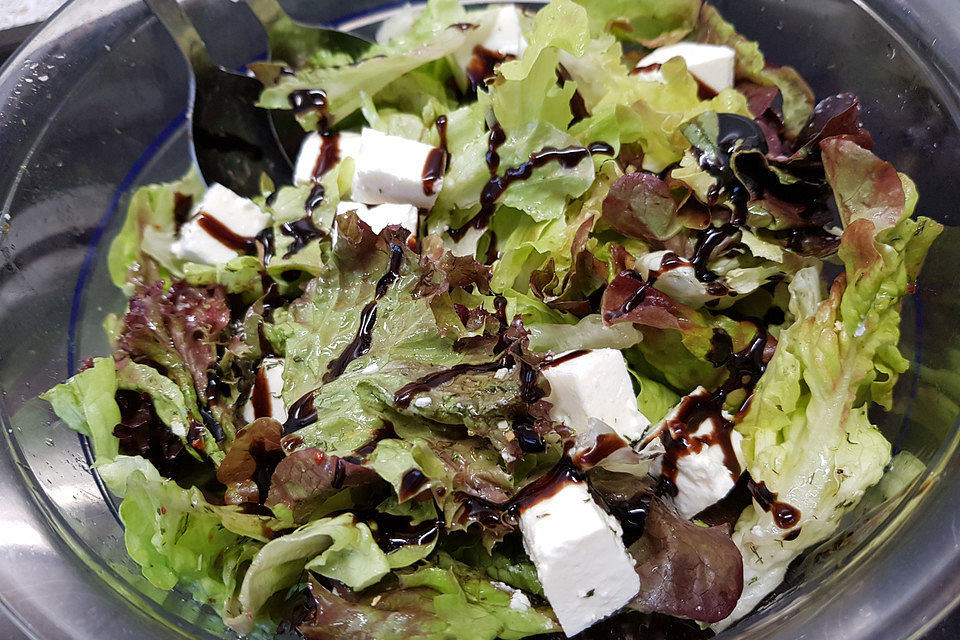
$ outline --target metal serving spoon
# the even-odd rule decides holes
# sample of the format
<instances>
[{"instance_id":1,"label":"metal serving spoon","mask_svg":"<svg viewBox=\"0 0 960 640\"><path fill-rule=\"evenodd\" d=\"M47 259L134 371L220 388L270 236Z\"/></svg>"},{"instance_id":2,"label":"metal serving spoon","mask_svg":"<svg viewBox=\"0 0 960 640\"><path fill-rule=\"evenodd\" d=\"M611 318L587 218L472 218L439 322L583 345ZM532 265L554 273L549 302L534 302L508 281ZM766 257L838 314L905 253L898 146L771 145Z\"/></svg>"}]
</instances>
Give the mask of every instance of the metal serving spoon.
<instances>
[{"instance_id":1,"label":"metal serving spoon","mask_svg":"<svg viewBox=\"0 0 960 640\"><path fill-rule=\"evenodd\" d=\"M264 172L278 185L291 183L294 158L304 133L290 112L268 111L255 105L262 88L261 82L251 76L227 70L213 63L203 40L180 4L185 0L144 0L173 37L194 71L194 101L191 115L191 134L198 166L207 183L217 182L244 196L252 196L261 193L260 178ZM281 31L285 40L295 41L308 48L317 47L341 50L356 56L369 48L369 42L341 31L303 26L292 22L276 0L246 0L247 5L263 25L270 42L271 55L284 51L286 42L278 36Z\"/></svg>"}]
</instances>

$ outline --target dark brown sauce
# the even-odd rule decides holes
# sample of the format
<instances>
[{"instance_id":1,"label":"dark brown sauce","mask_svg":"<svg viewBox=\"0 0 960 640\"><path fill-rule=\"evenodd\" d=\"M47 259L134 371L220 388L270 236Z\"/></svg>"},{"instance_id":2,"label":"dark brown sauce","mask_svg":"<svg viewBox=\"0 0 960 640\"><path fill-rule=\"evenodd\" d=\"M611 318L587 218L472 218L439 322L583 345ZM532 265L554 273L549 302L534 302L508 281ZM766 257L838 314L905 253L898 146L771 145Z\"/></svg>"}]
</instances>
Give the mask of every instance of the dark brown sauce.
<instances>
[{"instance_id":1,"label":"dark brown sauce","mask_svg":"<svg viewBox=\"0 0 960 640\"><path fill-rule=\"evenodd\" d=\"M430 520L414 525L408 517L396 516L379 512L370 513L368 522L375 541L383 552L388 554L408 545L422 546L429 544L436 540L443 527L442 522L438 520Z\"/></svg>"},{"instance_id":2,"label":"dark brown sauce","mask_svg":"<svg viewBox=\"0 0 960 640\"><path fill-rule=\"evenodd\" d=\"M318 183L313 185L309 193L304 206L307 215L310 215L316 207L320 205L325 195L325 188L320 184Z\"/></svg>"},{"instance_id":3,"label":"dark brown sauce","mask_svg":"<svg viewBox=\"0 0 960 640\"><path fill-rule=\"evenodd\" d=\"M761 509L772 514L776 526L782 529L792 529L799 521L801 517L801 511L793 506L777 500L778 495L768 489L763 481L757 482L751 480L748 485L749 490Z\"/></svg>"},{"instance_id":4,"label":"dark brown sauce","mask_svg":"<svg viewBox=\"0 0 960 640\"><path fill-rule=\"evenodd\" d=\"M520 489L520 491L504 503L495 503L476 496L460 493L456 497L463 504L457 518L461 523L477 522L491 529L502 525L515 526L521 513L536 504L555 495L567 484L585 481L585 477L572 463L569 458L564 457L552 470L542 477Z\"/></svg>"},{"instance_id":5,"label":"dark brown sauce","mask_svg":"<svg viewBox=\"0 0 960 640\"><path fill-rule=\"evenodd\" d=\"M752 119L735 114L717 113L717 119L719 130L717 145L715 154L700 153L699 166L716 178L721 191L727 193L734 208L731 223L735 226L741 226L746 222L747 206L750 199L750 192L737 175L732 166L734 155L741 151L754 150L766 155L768 148L765 134Z\"/></svg>"},{"instance_id":6,"label":"dark brown sauce","mask_svg":"<svg viewBox=\"0 0 960 640\"><path fill-rule=\"evenodd\" d=\"M590 353L590 350L573 350L561 356L552 358L544 363L541 367L541 369L547 369L570 361Z\"/></svg>"},{"instance_id":7,"label":"dark brown sauce","mask_svg":"<svg viewBox=\"0 0 960 640\"><path fill-rule=\"evenodd\" d=\"M508 168L502 176L493 175L481 191L480 200L481 210L470 220L462 226L449 231L449 236L458 242L470 228L481 230L488 226L497 202L510 185L518 181L529 179L536 168L542 167L551 162L556 162L566 169L571 169L585 159L595 154L612 155L614 150L609 144L602 142L594 142L586 147L574 146L561 149L547 147L538 152L530 154L528 161L517 166ZM494 167L492 160L488 150L488 166ZM496 165L499 165L499 156L496 156ZM491 129L491 146L494 132Z\"/></svg>"},{"instance_id":8,"label":"dark brown sauce","mask_svg":"<svg viewBox=\"0 0 960 640\"><path fill-rule=\"evenodd\" d=\"M575 90L570 99L569 104L572 115L572 121L568 124L572 125L590 116L589 110L587 108L583 97L579 90ZM558 81L558 85L562 87L564 82L573 80L569 72L562 64L558 64L556 73Z\"/></svg>"},{"instance_id":9,"label":"dark brown sauce","mask_svg":"<svg viewBox=\"0 0 960 640\"><path fill-rule=\"evenodd\" d=\"M538 384L539 376L538 370L525 361L521 360L519 366L520 388L520 396L523 401L529 404L532 404L540 400L544 395Z\"/></svg>"},{"instance_id":10,"label":"dark brown sauce","mask_svg":"<svg viewBox=\"0 0 960 640\"><path fill-rule=\"evenodd\" d=\"M427 477L418 469L411 469L402 475L398 497L401 502L411 499L421 492L427 483Z\"/></svg>"},{"instance_id":11,"label":"dark brown sauce","mask_svg":"<svg viewBox=\"0 0 960 640\"><path fill-rule=\"evenodd\" d=\"M303 438L297 435L283 437L281 440L281 446L287 454L291 453L301 446L304 443Z\"/></svg>"},{"instance_id":12,"label":"dark brown sauce","mask_svg":"<svg viewBox=\"0 0 960 640\"><path fill-rule=\"evenodd\" d=\"M320 89L300 89L292 92L289 96L289 101L295 114L299 116L311 111L315 111L318 115L318 129L322 131L327 129L327 122L328 106L326 93Z\"/></svg>"},{"instance_id":13,"label":"dark brown sauce","mask_svg":"<svg viewBox=\"0 0 960 640\"><path fill-rule=\"evenodd\" d=\"M514 56L487 49L480 45L475 45L472 51L472 56L466 66L465 70L468 80L470 93L476 93L479 88L484 86L487 79L493 77L495 73L495 67L502 62L514 58Z\"/></svg>"},{"instance_id":14,"label":"dark brown sauce","mask_svg":"<svg viewBox=\"0 0 960 640\"><path fill-rule=\"evenodd\" d=\"M321 148L312 174L314 182L318 182L321 177L335 166L340 160L339 137L339 133L333 132L324 132L320 134L321 140Z\"/></svg>"},{"instance_id":15,"label":"dark brown sauce","mask_svg":"<svg viewBox=\"0 0 960 640\"><path fill-rule=\"evenodd\" d=\"M441 115L436 118L435 123L439 139L439 148L443 150L446 155L444 170L449 169L451 156L448 145L447 135L448 119L446 115Z\"/></svg>"},{"instance_id":16,"label":"dark brown sauce","mask_svg":"<svg viewBox=\"0 0 960 640\"><path fill-rule=\"evenodd\" d=\"M488 139L488 148L485 154L485 162L492 177L495 176L500 165L499 148L506 142L506 135L502 127L498 122L494 122L490 129Z\"/></svg>"},{"instance_id":17,"label":"dark brown sauce","mask_svg":"<svg viewBox=\"0 0 960 640\"><path fill-rule=\"evenodd\" d=\"M317 412L314 406L314 402L316 390L311 390L296 401L291 406L288 413L288 417L284 424L284 435L290 434L314 423L317 419ZM299 439L301 444L303 439Z\"/></svg>"},{"instance_id":18,"label":"dark brown sauce","mask_svg":"<svg viewBox=\"0 0 960 640\"><path fill-rule=\"evenodd\" d=\"M463 32L475 30L480 26L478 24L470 23L456 23L449 26L449 28L459 30Z\"/></svg>"},{"instance_id":19,"label":"dark brown sauce","mask_svg":"<svg viewBox=\"0 0 960 640\"><path fill-rule=\"evenodd\" d=\"M461 364L426 375L400 388L394 395L394 405L399 408L404 409L409 407L412 400L415 396L425 393L446 383L459 376L472 373L494 372L501 368L511 368L514 364L514 357L508 354L502 358L493 362L477 364Z\"/></svg>"},{"instance_id":20,"label":"dark brown sauce","mask_svg":"<svg viewBox=\"0 0 960 640\"><path fill-rule=\"evenodd\" d=\"M708 269L708 264L717 248L725 241L740 232L735 226L728 224L721 227L709 227L699 233L691 263L698 281L706 283L714 281L719 277Z\"/></svg>"},{"instance_id":21,"label":"dark brown sauce","mask_svg":"<svg viewBox=\"0 0 960 640\"><path fill-rule=\"evenodd\" d=\"M268 382L264 368L260 366L257 371L251 397L251 401L254 413L254 418L272 417L272 411L271 396Z\"/></svg>"},{"instance_id":22,"label":"dark brown sauce","mask_svg":"<svg viewBox=\"0 0 960 640\"><path fill-rule=\"evenodd\" d=\"M372 333L377 317L377 303L386 293L388 289L398 278L403 256L403 249L398 245L391 243L391 255L387 272L378 280L375 290L375 299L365 305L361 313L359 326L353 340L348 344L340 355L328 364L327 369L322 379L323 383L330 383L343 373L350 362L369 352L372 341Z\"/></svg>"},{"instance_id":23,"label":"dark brown sauce","mask_svg":"<svg viewBox=\"0 0 960 640\"><path fill-rule=\"evenodd\" d=\"M194 201L193 196L176 192L174 195L174 206L173 211L174 215L174 219L178 226L182 224L188 220Z\"/></svg>"},{"instance_id":24,"label":"dark brown sauce","mask_svg":"<svg viewBox=\"0 0 960 640\"><path fill-rule=\"evenodd\" d=\"M768 336L766 327L758 321L756 334L749 344L740 352L732 353L722 361L717 360L726 348L732 351L732 343L722 330L715 330L711 342L712 347L708 357L713 356L711 363L718 367L723 365L730 372L724 385L715 393L721 400L736 390L743 389L750 395L759 379L765 370L766 364L764 357Z\"/></svg>"},{"instance_id":25,"label":"dark brown sauce","mask_svg":"<svg viewBox=\"0 0 960 640\"><path fill-rule=\"evenodd\" d=\"M624 301L618 309L605 311L603 315L605 321L609 322L622 317L630 313L642 304L646 298L650 284L644 280L640 274L632 271L622 271L620 276L629 277L641 283L639 287Z\"/></svg>"},{"instance_id":26,"label":"dark brown sauce","mask_svg":"<svg viewBox=\"0 0 960 640\"><path fill-rule=\"evenodd\" d=\"M661 438L665 449L662 459L662 467L661 480L670 484L661 484L661 491L670 495L676 495L676 484L679 460L689 455L700 453L706 446L717 445L721 447L725 465L735 483L739 479L741 469L732 443L731 436L734 425L722 415L722 400L708 393L685 396L673 417L666 421ZM703 422L714 420L715 427L711 433L693 436Z\"/></svg>"},{"instance_id":27,"label":"dark brown sauce","mask_svg":"<svg viewBox=\"0 0 960 640\"><path fill-rule=\"evenodd\" d=\"M240 253L246 253L254 250L256 245L256 238L243 236L235 233L217 219L205 213L202 212L197 215L197 224L212 237L226 247Z\"/></svg>"},{"instance_id":28,"label":"dark brown sauce","mask_svg":"<svg viewBox=\"0 0 960 640\"><path fill-rule=\"evenodd\" d=\"M387 439L396 439L398 436L391 422L384 420L384 426L378 429L373 432L369 441L357 449L352 456L348 456L348 461L359 464L376 449L377 444L381 441Z\"/></svg>"},{"instance_id":29,"label":"dark brown sauce","mask_svg":"<svg viewBox=\"0 0 960 640\"><path fill-rule=\"evenodd\" d=\"M276 356L272 343L266 338L263 327L263 322L259 322L257 330L258 334L258 343L261 357Z\"/></svg>"},{"instance_id":30,"label":"dark brown sauce","mask_svg":"<svg viewBox=\"0 0 960 640\"><path fill-rule=\"evenodd\" d=\"M511 429L516 437L516 441L521 451L525 453L540 453L546 451L546 443L543 438L537 431L531 416L524 414L515 419Z\"/></svg>"},{"instance_id":31,"label":"dark brown sauce","mask_svg":"<svg viewBox=\"0 0 960 640\"><path fill-rule=\"evenodd\" d=\"M658 270L650 270L647 277L647 284L653 286L661 275L668 272L681 267L690 265L690 263L673 252L669 252L663 255Z\"/></svg>"},{"instance_id":32,"label":"dark brown sauce","mask_svg":"<svg viewBox=\"0 0 960 640\"><path fill-rule=\"evenodd\" d=\"M280 227L281 234L294 238L288 250L283 257L285 259L289 258L302 250L308 244L313 240L325 237L326 233L316 227L311 217L308 215L296 221L283 223Z\"/></svg>"},{"instance_id":33,"label":"dark brown sauce","mask_svg":"<svg viewBox=\"0 0 960 640\"><path fill-rule=\"evenodd\" d=\"M628 446L622 437L613 433L603 433L598 436L595 443L591 448L579 453L574 456L574 463L582 469L588 469L594 467L611 454L618 450Z\"/></svg>"},{"instance_id":34,"label":"dark brown sauce","mask_svg":"<svg viewBox=\"0 0 960 640\"><path fill-rule=\"evenodd\" d=\"M792 541L798 538L800 534L802 529L801 527L797 527L791 531L786 534L783 539L786 541Z\"/></svg>"},{"instance_id":35,"label":"dark brown sauce","mask_svg":"<svg viewBox=\"0 0 960 640\"><path fill-rule=\"evenodd\" d=\"M428 154L422 172L421 178L423 191L424 195L431 196L436 192L436 183L442 179L446 165L446 152L441 148L434 147Z\"/></svg>"},{"instance_id":36,"label":"dark brown sauce","mask_svg":"<svg viewBox=\"0 0 960 640\"><path fill-rule=\"evenodd\" d=\"M640 67L641 66L636 67L630 71L630 75L638 75L642 73L656 71L660 70L662 65L659 63L655 63L647 65Z\"/></svg>"},{"instance_id":37,"label":"dark brown sauce","mask_svg":"<svg viewBox=\"0 0 960 640\"><path fill-rule=\"evenodd\" d=\"M275 239L273 227L266 227L255 236L255 240L257 240L263 248L263 264L267 265L275 254Z\"/></svg>"}]
</instances>

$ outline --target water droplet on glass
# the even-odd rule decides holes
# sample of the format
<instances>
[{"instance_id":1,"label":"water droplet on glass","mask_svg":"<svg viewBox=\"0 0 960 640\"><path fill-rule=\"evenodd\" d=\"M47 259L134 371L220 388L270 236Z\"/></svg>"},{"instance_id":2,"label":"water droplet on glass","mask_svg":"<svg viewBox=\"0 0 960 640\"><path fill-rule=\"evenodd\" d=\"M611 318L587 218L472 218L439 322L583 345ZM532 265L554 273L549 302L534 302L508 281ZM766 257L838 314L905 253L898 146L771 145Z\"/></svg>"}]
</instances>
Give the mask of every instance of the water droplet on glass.
<instances>
[{"instance_id":1,"label":"water droplet on glass","mask_svg":"<svg viewBox=\"0 0 960 640\"><path fill-rule=\"evenodd\" d=\"M48 80L49 78L50 77L47 74L39 75L37 79L41 82L44 82Z\"/></svg>"},{"instance_id":2,"label":"water droplet on glass","mask_svg":"<svg viewBox=\"0 0 960 640\"><path fill-rule=\"evenodd\" d=\"M47 446L51 446L51 448L55 444L53 439L48 437L48 438L45 439L44 442Z\"/></svg>"}]
</instances>

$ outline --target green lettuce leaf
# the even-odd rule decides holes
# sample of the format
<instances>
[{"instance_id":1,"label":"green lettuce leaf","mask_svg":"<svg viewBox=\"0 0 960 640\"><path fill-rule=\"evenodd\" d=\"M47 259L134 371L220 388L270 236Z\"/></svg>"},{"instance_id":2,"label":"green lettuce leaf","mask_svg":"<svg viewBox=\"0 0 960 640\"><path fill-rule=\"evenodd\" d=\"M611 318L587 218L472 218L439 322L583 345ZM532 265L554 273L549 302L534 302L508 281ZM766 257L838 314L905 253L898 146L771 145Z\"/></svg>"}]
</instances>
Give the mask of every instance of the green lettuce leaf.
<instances>
[{"instance_id":1,"label":"green lettuce leaf","mask_svg":"<svg viewBox=\"0 0 960 640\"><path fill-rule=\"evenodd\" d=\"M814 105L814 93L793 67L779 67L769 64L759 50L758 44L741 36L729 22L725 21L719 12L712 5L704 4L700 16L700 21L697 31L697 40L706 43L724 45L734 48L736 55L736 75L738 79L746 79L760 84L776 86L780 91L783 98L783 111L785 130L788 136L793 137L799 134L813 113Z\"/></svg>"},{"instance_id":2,"label":"green lettuce leaf","mask_svg":"<svg viewBox=\"0 0 960 640\"><path fill-rule=\"evenodd\" d=\"M839 202L857 201L876 215L856 218L844 230L839 253L847 272L836 279L828 298L815 307L798 299L803 293L791 284L796 321L781 333L778 347L737 429L744 435L743 450L751 477L778 495L777 499L799 509L799 534L791 540L755 502L738 521L734 537L744 556L745 587L743 596L730 620L744 616L781 581L791 560L807 547L829 537L845 513L856 505L867 488L879 481L890 458L891 446L870 422L867 411L872 400L888 407L896 379L909 366L898 350L901 301L919 271L926 252L942 227L929 219L910 219L911 209L900 207L897 225L888 228L889 212L882 204L889 201L887 188L879 188L865 196L856 180L832 180ZM859 162L852 162L850 171L859 171ZM856 160L863 152L854 150Z\"/></svg>"},{"instance_id":3,"label":"green lettuce leaf","mask_svg":"<svg viewBox=\"0 0 960 640\"><path fill-rule=\"evenodd\" d=\"M225 623L240 633L247 633L251 630L260 610L271 596L300 582L304 569L341 581L354 589L362 589L379 581L391 570L385 555L377 545L367 525L357 522L353 514L344 514L336 517L316 520L290 533L269 542L261 548L252 561L235 598L231 598L226 604Z\"/></svg>"},{"instance_id":4,"label":"green lettuce leaf","mask_svg":"<svg viewBox=\"0 0 960 640\"><path fill-rule=\"evenodd\" d=\"M169 248L174 238L177 227L176 212L178 208L189 208L190 203L198 201L207 190L198 172L192 169L184 178L174 182L144 186L137 190L131 199L123 226L111 243L108 255L108 268L112 282L128 294L132 294L132 285L127 284L127 277L130 269L144 267L147 261L160 263L156 278L169 279L171 273L179 273Z\"/></svg>"},{"instance_id":5,"label":"green lettuce leaf","mask_svg":"<svg viewBox=\"0 0 960 640\"><path fill-rule=\"evenodd\" d=\"M560 630L548 608L520 603L510 606L515 596L510 588L496 585L472 568L440 553L435 563L399 576L399 586L350 602L314 582L310 584L315 610L305 623L297 628L308 640L359 638L366 640L403 640L414 637L426 640L491 640L498 638L513 640L533 635L556 632Z\"/></svg>"},{"instance_id":6,"label":"green lettuce leaf","mask_svg":"<svg viewBox=\"0 0 960 640\"><path fill-rule=\"evenodd\" d=\"M51 404L55 412L69 427L90 438L93 444L95 456L98 463L111 462L119 453L119 442L113 435L113 429L121 420L120 410L114 398L119 387L113 357L94 358L92 366L71 377L67 382L58 385L39 396Z\"/></svg>"},{"instance_id":7,"label":"green lettuce leaf","mask_svg":"<svg viewBox=\"0 0 960 640\"><path fill-rule=\"evenodd\" d=\"M693 29L697 22L701 0L593 0L589 2L579 0L589 11L591 36L598 37L605 31L613 34L624 41L637 43L647 47L655 47L673 43L680 40Z\"/></svg>"},{"instance_id":8,"label":"green lettuce leaf","mask_svg":"<svg viewBox=\"0 0 960 640\"><path fill-rule=\"evenodd\" d=\"M268 518L240 513L236 507L218 507L209 505L197 488L184 489L172 481L162 478L149 462L139 457L118 456L113 462L100 467L100 473L112 491L123 498L120 508L126 548L131 558L141 566L144 576L159 589L168 590L179 584L185 587L199 600L222 612L225 601L234 595L244 571L264 540L280 524Z\"/></svg>"}]
</instances>

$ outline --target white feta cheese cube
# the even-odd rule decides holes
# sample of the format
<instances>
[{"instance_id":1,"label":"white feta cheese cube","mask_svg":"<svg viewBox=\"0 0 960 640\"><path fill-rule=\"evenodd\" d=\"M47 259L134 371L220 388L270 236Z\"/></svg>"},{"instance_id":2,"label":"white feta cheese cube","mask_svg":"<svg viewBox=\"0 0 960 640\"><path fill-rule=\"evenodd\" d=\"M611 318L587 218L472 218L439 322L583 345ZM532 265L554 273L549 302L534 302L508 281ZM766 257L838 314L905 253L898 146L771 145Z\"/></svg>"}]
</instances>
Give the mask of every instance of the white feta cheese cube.
<instances>
[{"instance_id":1,"label":"white feta cheese cube","mask_svg":"<svg viewBox=\"0 0 960 640\"><path fill-rule=\"evenodd\" d=\"M370 128L364 128L352 183L352 196L354 200L368 204L381 204L388 203L407 204L428 209L432 207L442 186L444 154L442 150L424 143L396 136L388 135ZM431 175L436 176L434 180L427 179ZM434 173L439 164L439 172Z\"/></svg>"},{"instance_id":2,"label":"white feta cheese cube","mask_svg":"<svg viewBox=\"0 0 960 640\"><path fill-rule=\"evenodd\" d=\"M345 158L356 158L359 152L361 135L354 132L345 131L322 137L318 132L312 132L306 136L302 144L296 161L294 175L294 183L298 185L308 184L314 181L317 176L318 165L321 155L328 154L328 158L326 162L326 170L330 170Z\"/></svg>"},{"instance_id":3,"label":"white feta cheese cube","mask_svg":"<svg viewBox=\"0 0 960 640\"><path fill-rule=\"evenodd\" d=\"M371 227L375 233L380 233L386 226L397 225L410 231L412 236L416 237L419 218L418 209L412 205L388 203L369 208L366 212L359 212L358 216Z\"/></svg>"},{"instance_id":4,"label":"white feta cheese cube","mask_svg":"<svg viewBox=\"0 0 960 640\"><path fill-rule=\"evenodd\" d=\"M735 77L735 51L729 46L687 42L681 42L656 49L638 62L637 69L665 63L676 57L683 58L690 73L706 86L717 92L734 85ZM643 71L641 76L646 80L662 80L662 75L658 77L659 71Z\"/></svg>"},{"instance_id":5,"label":"white feta cheese cube","mask_svg":"<svg viewBox=\"0 0 960 640\"><path fill-rule=\"evenodd\" d=\"M359 219L363 219L363 217L370 209L364 204L348 201L339 201L335 210L337 215L342 215L351 211L355 212Z\"/></svg>"},{"instance_id":6,"label":"white feta cheese cube","mask_svg":"<svg viewBox=\"0 0 960 640\"><path fill-rule=\"evenodd\" d=\"M720 431L723 427L720 420L729 420L729 415L708 417L698 424L686 424L686 440L691 443L690 451L676 460L676 477L673 481L678 494L670 499L682 517L689 519L724 498L735 486L736 480L727 465L725 452ZM730 443L739 466L743 467L742 434L731 429L729 435ZM701 386L677 405L664 419L664 424L675 421L688 398L709 395ZM662 476L662 457L652 463L651 475Z\"/></svg>"},{"instance_id":7,"label":"white feta cheese cube","mask_svg":"<svg viewBox=\"0 0 960 640\"><path fill-rule=\"evenodd\" d=\"M708 301L723 297L728 293L725 287L715 289L716 294L710 294L710 284L701 282L696 277L694 268L691 262L669 251L657 251L643 255L637 262L637 268L645 280L650 280L651 273L655 274L655 280L653 286L678 302L697 308L701 307ZM664 266L664 258L669 257L668 265Z\"/></svg>"},{"instance_id":8,"label":"white feta cheese cube","mask_svg":"<svg viewBox=\"0 0 960 640\"><path fill-rule=\"evenodd\" d=\"M551 391L546 400L552 404L551 418L566 425L580 435L591 432L590 418L600 420L629 442L640 439L650 422L639 410L625 361L619 350L607 348L561 353L541 368L541 372L550 384Z\"/></svg>"},{"instance_id":9,"label":"white feta cheese cube","mask_svg":"<svg viewBox=\"0 0 960 640\"><path fill-rule=\"evenodd\" d=\"M520 511L519 523L525 548L535 566L546 597L554 611L565 634L571 637L622 608L638 593L640 586L639 577L621 539L622 531L618 522L595 502L584 483L570 481L554 494Z\"/></svg>"},{"instance_id":10,"label":"white feta cheese cube","mask_svg":"<svg viewBox=\"0 0 960 640\"><path fill-rule=\"evenodd\" d=\"M512 5L506 5L495 9L496 14L490 32L480 44L487 49L520 58L528 44L523 34L520 22L518 9Z\"/></svg>"},{"instance_id":11,"label":"white feta cheese cube","mask_svg":"<svg viewBox=\"0 0 960 640\"><path fill-rule=\"evenodd\" d=\"M200 222L200 214L212 218L230 233L242 239L251 239L271 222L270 214L265 213L251 200L241 197L222 185L214 183L208 189L200 201L195 206L190 219L181 226L177 239L171 244L171 252L178 258L192 262L213 265L222 264L238 256L239 252L228 243L207 231Z\"/></svg>"},{"instance_id":12,"label":"white feta cheese cube","mask_svg":"<svg viewBox=\"0 0 960 640\"><path fill-rule=\"evenodd\" d=\"M272 417L282 423L286 421L288 416L287 411L282 399L284 362L282 358L272 357L265 357L258 370L250 397L243 409L242 415L245 422L249 423L258 418L267 417Z\"/></svg>"},{"instance_id":13,"label":"white feta cheese cube","mask_svg":"<svg viewBox=\"0 0 960 640\"><path fill-rule=\"evenodd\" d=\"M478 45L484 49L505 55L520 58L528 45L521 28L519 11L514 5L505 5L489 9L490 20L481 20L480 27L472 31L463 46L453 54L459 69L466 69L474 54L474 48Z\"/></svg>"}]
</instances>

